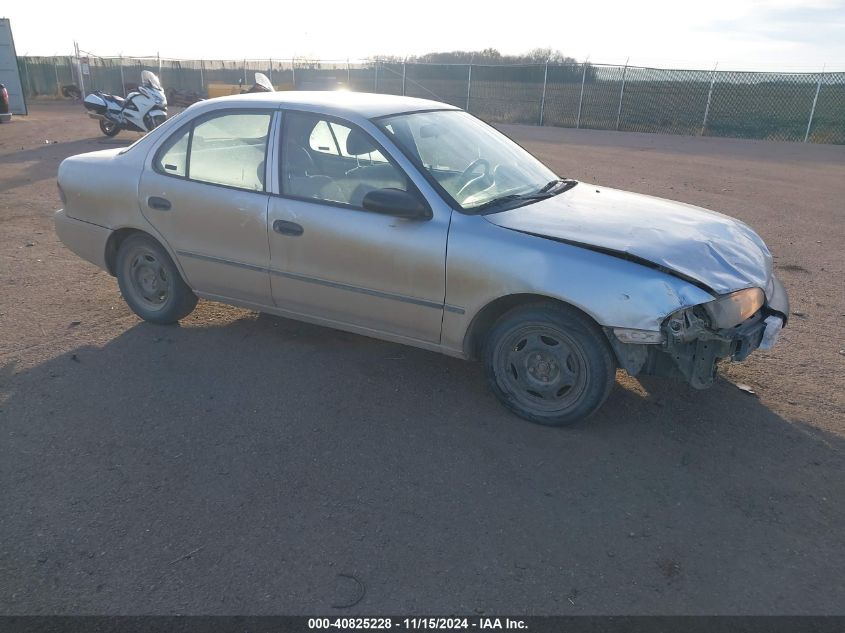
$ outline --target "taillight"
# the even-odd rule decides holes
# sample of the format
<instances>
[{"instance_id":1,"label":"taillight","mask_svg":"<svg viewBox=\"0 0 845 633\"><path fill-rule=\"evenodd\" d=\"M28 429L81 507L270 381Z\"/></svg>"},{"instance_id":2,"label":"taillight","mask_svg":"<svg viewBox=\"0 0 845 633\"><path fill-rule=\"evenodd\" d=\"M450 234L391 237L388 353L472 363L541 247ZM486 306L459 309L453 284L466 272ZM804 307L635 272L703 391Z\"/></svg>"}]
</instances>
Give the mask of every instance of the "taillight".
<instances>
[{"instance_id":1,"label":"taillight","mask_svg":"<svg viewBox=\"0 0 845 633\"><path fill-rule=\"evenodd\" d=\"M8 104L8 93L7 88L3 87L1 88L0 89L0 96L4 102Z\"/></svg>"}]
</instances>

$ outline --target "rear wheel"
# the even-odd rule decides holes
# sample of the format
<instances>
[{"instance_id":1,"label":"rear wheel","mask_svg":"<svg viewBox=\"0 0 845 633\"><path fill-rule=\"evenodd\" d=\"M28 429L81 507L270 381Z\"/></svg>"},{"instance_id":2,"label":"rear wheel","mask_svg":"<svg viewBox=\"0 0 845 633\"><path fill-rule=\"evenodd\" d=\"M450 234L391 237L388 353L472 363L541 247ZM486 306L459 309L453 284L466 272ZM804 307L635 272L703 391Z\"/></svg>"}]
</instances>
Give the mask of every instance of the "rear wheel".
<instances>
[{"instance_id":1,"label":"rear wheel","mask_svg":"<svg viewBox=\"0 0 845 633\"><path fill-rule=\"evenodd\" d=\"M599 409L608 396L615 380L615 361L603 333L592 321L574 309L559 304L533 304L512 309L499 318L490 331L484 351L485 370L491 389L503 404L519 416L536 423L554 426L566 425L584 419Z\"/></svg>"},{"instance_id":2,"label":"rear wheel","mask_svg":"<svg viewBox=\"0 0 845 633\"><path fill-rule=\"evenodd\" d=\"M178 270L166 251L155 240L145 235L138 234L128 237L120 246L117 256L117 278L122 295L129 306L138 316L147 321L162 324L174 323L191 313L197 302L197 297L182 279Z\"/></svg>"},{"instance_id":3,"label":"rear wheel","mask_svg":"<svg viewBox=\"0 0 845 633\"><path fill-rule=\"evenodd\" d=\"M112 121L105 119L100 119L99 126L102 132L108 137L112 137L118 134L120 130L120 125Z\"/></svg>"}]
</instances>

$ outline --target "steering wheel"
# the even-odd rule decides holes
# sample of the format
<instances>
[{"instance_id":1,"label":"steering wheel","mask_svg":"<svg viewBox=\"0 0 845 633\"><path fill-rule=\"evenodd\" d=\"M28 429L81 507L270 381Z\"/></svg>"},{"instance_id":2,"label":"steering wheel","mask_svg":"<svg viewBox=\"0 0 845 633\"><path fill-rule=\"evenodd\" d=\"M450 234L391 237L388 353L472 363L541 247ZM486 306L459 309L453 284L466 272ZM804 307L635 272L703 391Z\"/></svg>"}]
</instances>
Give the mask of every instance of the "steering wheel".
<instances>
[{"instance_id":1,"label":"steering wheel","mask_svg":"<svg viewBox=\"0 0 845 633\"><path fill-rule=\"evenodd\" d=\"M490 174L490 165L489 161L483 158L478 158L471 162L461 174L459 177L459 182L464 182L456 195L461 199L465 193L472 185L479 184L483 180L488 179ZM478 175L472 174L478 166L484 166L484 172Z\"/></svg>"}]
</instances>

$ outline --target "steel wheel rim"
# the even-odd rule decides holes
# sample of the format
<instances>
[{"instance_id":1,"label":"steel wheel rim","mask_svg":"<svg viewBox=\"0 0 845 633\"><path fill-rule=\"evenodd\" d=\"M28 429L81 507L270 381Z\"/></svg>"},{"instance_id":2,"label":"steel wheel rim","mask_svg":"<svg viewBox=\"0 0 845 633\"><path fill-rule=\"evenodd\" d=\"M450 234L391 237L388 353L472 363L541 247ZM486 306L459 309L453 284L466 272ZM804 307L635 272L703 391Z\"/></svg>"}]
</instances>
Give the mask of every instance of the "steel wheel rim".
<instances>
[{"instance_id":1,"label":"steel wheel rim","mask_svg":"<svg viewBox=\"0 0 845 633\"><path fill-rule=\"evenodd\" d=\"M148 309L155 310L163 309L172 293L172 281L166 269L155 253L146 249L136 249L129 254L129 282L133 293Z\"/></svg>"},{"instance_id":2,"label":"steel wheel rim","mask_svg":"<svg viewBox=\"0 0 845 633\"><path fill-rule=\"evenodd\" d=\"M511 400L528 409L543 413L559 413L575 406L583 393L589 377L589 371L583 351L573 338L561 330L542 324L520 326L506 335L495 352L494 359L497 382Z\"/></svg>"}]
</instances>

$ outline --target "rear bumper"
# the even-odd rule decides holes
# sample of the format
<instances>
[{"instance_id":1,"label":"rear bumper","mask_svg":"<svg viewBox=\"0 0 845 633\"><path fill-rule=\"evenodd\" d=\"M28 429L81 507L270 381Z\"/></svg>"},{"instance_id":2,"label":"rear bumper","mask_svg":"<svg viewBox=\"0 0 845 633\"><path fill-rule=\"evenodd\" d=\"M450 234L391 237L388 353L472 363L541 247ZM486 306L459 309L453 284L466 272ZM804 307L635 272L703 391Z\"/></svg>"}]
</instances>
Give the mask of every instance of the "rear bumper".
<instances>
[{"instance_id":1,"label":"rear bumper","mask_svg":"<svg viewBox=\"0 0 845 633\"><path fill-rule=\"evenodd\" d=\"M11 121L12 115L11 113L0 113L0 122L7 122Z\"/></svg>"},{"instance_id":2,"label":"rear bumper","mask_svg":"<svg viewBox=\"0 0 845 633\"><path fill-rule=\"evenodd\" d=\"M67 216L64 210L59 210L54 217L56 232L61 242L70 250L82 258L107 271L105 257L106 245L112 232L110 229L86 222Z\"/></svg>"}]
</instances>

